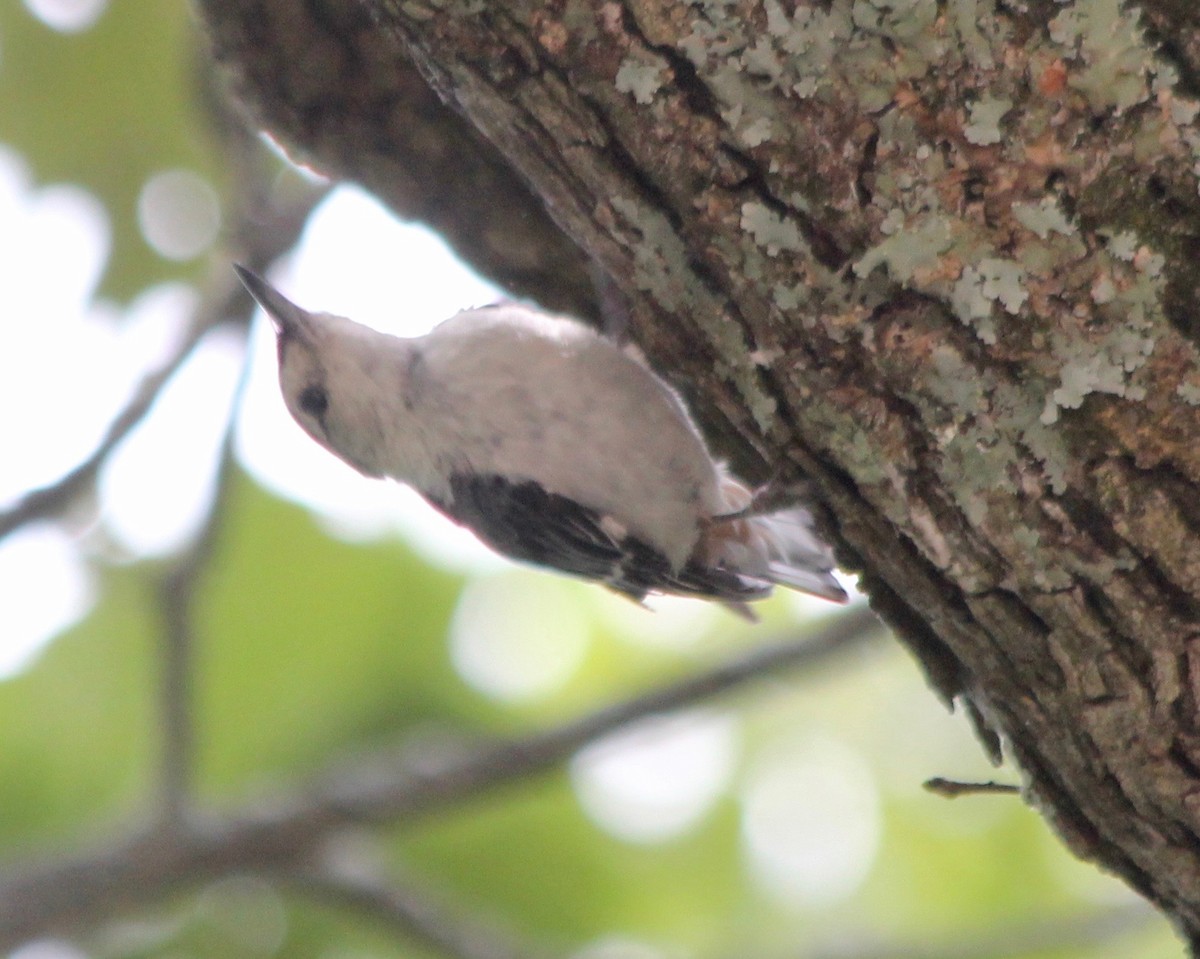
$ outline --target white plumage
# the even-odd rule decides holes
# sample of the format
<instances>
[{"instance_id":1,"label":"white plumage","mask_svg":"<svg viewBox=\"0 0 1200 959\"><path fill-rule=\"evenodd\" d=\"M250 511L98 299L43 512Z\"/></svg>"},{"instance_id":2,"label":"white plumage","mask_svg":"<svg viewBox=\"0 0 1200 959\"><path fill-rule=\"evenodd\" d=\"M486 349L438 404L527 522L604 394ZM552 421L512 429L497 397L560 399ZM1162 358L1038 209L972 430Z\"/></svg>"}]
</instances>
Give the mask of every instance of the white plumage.
<instances>
[{"instance_id":1,"label":"white plumage","mask_svg":"<svg viewBox=\"0 0 1200 959\"><path fill-rule=\"evenodd\" d=\"M281 388L288 410L311 437L365 475L403 481L497 550L515 558L597 580L640 601L649 591L708 596L745 612L744 602L768 595L776 583L841 602L847 597L832 575L831 551L814 533L811 516L804 507L727 519L751 506L751 491L714 460L678 396L643 364L583 324L511 303L463 311L422 337L407 339L382 334L341 317L304 312L255 274L238 267L239 276L272 319L277 330Z\"/></svg>"}]
</instances>

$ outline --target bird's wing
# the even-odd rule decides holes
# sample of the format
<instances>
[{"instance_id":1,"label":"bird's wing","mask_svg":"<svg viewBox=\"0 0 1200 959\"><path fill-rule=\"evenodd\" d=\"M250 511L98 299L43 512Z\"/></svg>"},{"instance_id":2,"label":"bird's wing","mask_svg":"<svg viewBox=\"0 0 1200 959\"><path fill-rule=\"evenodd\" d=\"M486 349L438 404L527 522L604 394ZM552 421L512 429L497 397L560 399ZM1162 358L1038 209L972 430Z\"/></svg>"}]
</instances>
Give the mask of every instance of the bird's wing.
<instances>
[{"instance_id":1,"label":"bird's wing","mask_svg":"<svg viewBox=\"0 0 1200 959\"><path fill-rule=\"evenodd\" d=\"M497 475L455 474L450 479L450 501L433 500L433 504L455 521L473 530L486 544L509 557L603 582L610 587L639 601L651 591L703 596L736 601L758 598L770 591L769 584L722 569L710 569L691 563L676 571L662 553L625 531L616 521L567 497L547 491L535 481L512 481Z\"/></svg>"},{"instance_id":2,"label":"bird's wing","mask_svg":"<svg viewBox=\"0 0 1200 959\"><path fill-rule=\"evenodd\" d=\"M496 475L455 474L450 479L452 501L434 503L456 522L469 528L491 547L512 558L559 569L589 578L606 579L620 563L622 550L617 540L605 530L598 514L566 497L549 493L538 483L531 481L513 482Z\"/></svg>"}]
</instances>

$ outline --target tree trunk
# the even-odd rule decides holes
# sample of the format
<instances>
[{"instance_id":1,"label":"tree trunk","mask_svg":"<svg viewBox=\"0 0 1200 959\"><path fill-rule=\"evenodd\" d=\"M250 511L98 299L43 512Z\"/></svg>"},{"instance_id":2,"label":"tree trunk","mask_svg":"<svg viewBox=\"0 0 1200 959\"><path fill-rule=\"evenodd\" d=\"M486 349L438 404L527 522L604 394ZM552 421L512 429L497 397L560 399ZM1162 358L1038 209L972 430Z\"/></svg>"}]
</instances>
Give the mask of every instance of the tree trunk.
<instances>
[{"instance_id":1,"label":"tree trunk","mask_svg":"<svg viewBox=\"0 0 1200 959\"><path fill-rule=\"evenodd\" d=\"M970 708L991 749L999 739L1027 776L1027 793L1077 854L1113 871L1165 910L1193 945L1200 941L1200 374L1195 361L1200 139L1194 94L1200 71L1200 12L1189 2L1146 0L1144 12L1109 0L942 0L538 0L307 1L203 0L216 53L254 116L300 155L333 175L362 181L402 214L428 219L472 262L510 288L552 307L595 316L588 270L599 268L628 297L634 334L658 368L684 386L738 464L810 478L842 562L921 661L940 695Z\"/></svg>"}]
</instances>

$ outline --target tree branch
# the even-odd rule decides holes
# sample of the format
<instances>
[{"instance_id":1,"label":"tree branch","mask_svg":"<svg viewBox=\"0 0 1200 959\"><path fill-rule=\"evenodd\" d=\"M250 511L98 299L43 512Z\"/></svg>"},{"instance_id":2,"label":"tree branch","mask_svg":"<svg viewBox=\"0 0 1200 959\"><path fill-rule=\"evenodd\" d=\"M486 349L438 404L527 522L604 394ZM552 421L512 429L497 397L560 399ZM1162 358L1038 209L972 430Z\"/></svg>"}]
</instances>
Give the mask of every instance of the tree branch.
<instances>
[{"instance_id":1,"label":"tree branch","mask_svg":"<svg viewBox=\"0 0 1200 959\"><path fill-rule=\"evenodd\" d=\"M223 298L220 302L207 301L193 316L184 337L173 353L157 368L144 376L127 405L115 417L102 440L89 456L56 482L25 494L14 506L0 513L0 540L25 524L62 512L90 486L109 455L147 415L164 386L183 364L201 338L211 329L225 319L227 302ZM235 293L230 285L229 294Z\"/></svg>"},{"instance_id":2,"label":"tree branch","mask_svg":"<svg viewBox=\"0 0 1200 959\"><path fill-rule=\"evenodd\" d=\"M511 295L535 299L545 307L596 320L598 313L587 257L554 223L542 202L488 140L434 92L409 59L398 55L376 28L370 5L356 2L313 6L257 0L203 0L197 5L207 21L212 54L247 115L266 129L298 160L335 178L360 183L402 218L422 221L441 234L457 254ZM282 33L296 42L295 50L281 50L276 41ZM315 69L327 82L312 83Z\"/></svg>"},{"instance_id":3,"label":"tree branch","mask_svg":"<svg viewBox=\"0 0 1200 959\"><path fill-rule=\"evenodd\" d=\"M115 417L94 451L58 481L24 495L14 506L0 513L0 540L25 524L61 513L90 488L109 455L146 417L165 385L183 365L197 344L209 331L232 319L246 326L256 306L225 261L218 256L182 339L172 354L155 369L145 374L128 403ZM328 191L327 187L312 188L307 186L289 196L275 196L262 168L264 149L255 142L252 153L239 141L240 151L229 151L242 193L235 210L237 222L231 227L237 259L264 273L273 260L293 246L310 212Z\"/></svg>"},{"instance_id":4,"label":"tree branch","mask_svg":"<svg viewBox=\"0 0 1200 959\"><path fill-rule=\"evenodd\" d=\"M220 453L215 484L216 492L203 528L191 545L159 583L158 593L163 625L161 695L162 735L160 813L163 829L179 828L188 812L194 763L195 745L193 682L194 673L192 604L201 575L211 557L214 544L228 504L234 463L234 428L249 373L249 360L247 356L233 395Z\"/></svg>"},{"instance_id":5,"label":"tree branch","mask_svg":"<svg viewBox=\"0 0 1200 959\"><path fill-rule=\"evenodd\" d=\"M350 824L409 822L488 791L547 771L587 744L639 720L733 692L761 678L787 670L812 669L880 635L882 626L866 607L856 607L827 620L800 639L763 645L701 674L596 711L568 723L522 739L410 759L382 753L350 767L334 770L313 788L227 816L193 814L170 831L154 826L65 860L12 866L0 880L0 950L59 928L102 919L118 911L149 904L179 888L233 872L272 872L311 865L330 836Z\"/></svg>"},{"instance_id":6,"label":"tree branch","mask_svg":"<svg viewBox=\"0 0 1200 959\"><path fill-rule=\"evenodd\" d=\"M940 777L935 777L926 781L923 785L926 790L947 799L959 798L965 796L975 796L988 794L1020 795L1020 786L1013 784L990 781L986 782L963 782Z\"/></svg>"}]
</instances>

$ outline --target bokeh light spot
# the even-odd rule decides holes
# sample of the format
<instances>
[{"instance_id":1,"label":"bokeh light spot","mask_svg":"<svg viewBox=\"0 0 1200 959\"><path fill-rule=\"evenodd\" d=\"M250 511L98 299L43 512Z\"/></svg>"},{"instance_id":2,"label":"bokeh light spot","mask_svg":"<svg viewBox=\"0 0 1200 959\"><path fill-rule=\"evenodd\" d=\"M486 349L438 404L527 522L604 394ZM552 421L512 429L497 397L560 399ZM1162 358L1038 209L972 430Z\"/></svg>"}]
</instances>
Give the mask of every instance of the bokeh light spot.
<instances>
[{"instance_id":1,"label":"bokeh light spot","mask_svg":"<svg viewBox=\"0 0 1200 959\"><path fill-rule=\"evenodd\" d=\"M668 954L662 950L645 942L623 936L613 935L590 942L571 954L571 959L667 959Z\"/></svg>"},{"instance_id":2,"label":"bokeh light spot","mask_svg":"<svg viewBox=\"0 0 1200 959\"><path fill-rule=\"evenodd\" d=\"M594 599L594 604L604 622L612 627L622 640L647 648L679 653L696 649L711 633L714 624L719 624L722 613L718 605L703 600L665 595L653 595L647 598L645 605L631 602L625 597L606 591L597 590Z\"/></svg>"},{"instance_id":3,"label":"bokeh light spot","mask_svg":"<svg viewBox=\"0 0 1200 959\"><path fill-rule=\"evenodd\" d=\"M786 743L762 756L748 774L743 792L743 836L753 875L775 898L787 905L814 908L830 905L851 896L866 878L877 854L882 826L878 790L864 759L847 747L827 739Z\"/></svg>"},{"instance_id":4,"label":"bokeh light spot","mask_svg":"<svg viewBox=\"0 0 1200 959\"><path fill-rule=\"evenodd\" d=\"M40 523L22 527L0 541L0 583L6 584L0 611L0 678L12 675L25 667L46 642L86 614L94 598L90 573L71 539L55 525Z\"/></svg>"},{"instance_id":5,"label":"bokeh light spot","mask_svg":"<svg viewBox=\"0 0 1200 959\"><path fill-rule=\"evenodd\" d=\"M52 29L65 33L76 33L84 31L93 26L108 6L108 0L25 0L25 5L29 12Z\"/></svg>"},{"instance_id":6,"label":"bokeh light spot","mask_svg":"<svg viewBox=\"0 0 1200 959\"><path fill-rule=\"evenodd\" d=\"M230 329L210 332L157 398L148 416L110 456L100 474L101 509L105 524L121 544L138 556L167 554L184 546L203 524L214 496L220 447L229 416L234 389L242 364L242 339Z\"/></svg>"},{"instance_id":7,"label":"bokeh light spot","mask_svg":"<svg viewBox=\"0 0 1200 959\"><path fill-rule=\"evenodd\" d=\"M218 881L205 889L198 902L199 916L218 932L223 940L236 949L237 955L275 955L283 945L288 927L287 914L281 897L273 885L260 878L248 876L236 876Z\"/></svg>"},{"instance_id":8,"label":"bokeh light spot","mask_svg":"<svg viewBox=\"0 0 1200 959\"><path fill-rule=\"evenodd\" d=\"M584 748L571 763L571 778L584 811L607 832L627 841L641 843L662 842L684 834L699 822L729 786L740 745L740 732L736 721L729 714L707 711L695 711L650 719Z\"/></svg>"},{"instance_id":9,"label":"bokeh light spot","mask_svg":"<svg viewBox=\"0 0 1200 959\"><path fill-rule=\"evenodd\" d=\"M589 642L589 626L569 592L574 584L545 574L514 570L498 575L478 578L468 585L459 600L450 631L452 660L457 671L469 684L489 696L503 700L522 700L544 695L559 689L580 667Z\"/></svg>"},{"instance_id":10,"label":"bokeh light spot","mask_svg":"<svg viewBox=\"0 0 1200 959\"><path fill-rule=\"evenodd\" d=\"M10 953L8 959L88 959L88 954L69 942L62 940L48 938L31 941L19 947Z\"/></svg>"},{"instance_id":11,"label":"bokeh light spot","mask_svg":"<svg viewBox=\"0 0 1200 959\"><path fill-rule=\"evenodd\" d=\"M216 193L207 181L189 170L175 169L156 174L145 183L138 198L137 207L139 226L148 244L163 257L177 261L189 260L206 251L216 239L221 224L219 201Z\"/></svg>"},{"instance_id":12,"label":"bokeh light spot","mask_svg":"<svg viewBox=\"0 0 1200 959\"><path fill-rule=\"evenodd\" d=\"M0 260L5 266L3 291L6 318L29 325L34 316L54 316L61 312L79 313L89 302L106 264L111 246L111 230L106 208L96 196L82 188L69 184L55 184L37 188L20 154L0 144Z\"/></svg>"},{"instance_id":13,"label":"bokeh light spot","mask_svg":"<svg viewBox=\"0 0 1200 959\"><path fill-rule=\"evenodd\" d=\"M0 472L0 502L11 500L33 487L49 482L77 463L104 432L114 406L130 389L125 370L112 356L115 328L103 311L88 307L110 249L110 229L105 208L91 193L68 184L34 188L28 170L17 154L0 146L0 263L5 264L0 292L0 332L19 347L0 351L0 402L6 410L36 411L36 415L11 415L5 420L6 464Z\"/></svg>"}]
</instances>

